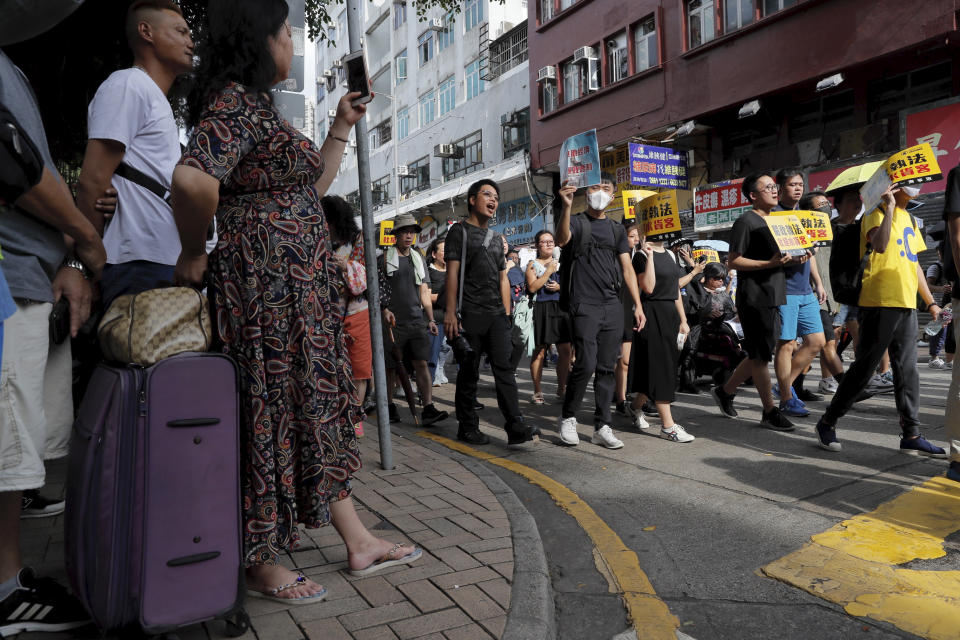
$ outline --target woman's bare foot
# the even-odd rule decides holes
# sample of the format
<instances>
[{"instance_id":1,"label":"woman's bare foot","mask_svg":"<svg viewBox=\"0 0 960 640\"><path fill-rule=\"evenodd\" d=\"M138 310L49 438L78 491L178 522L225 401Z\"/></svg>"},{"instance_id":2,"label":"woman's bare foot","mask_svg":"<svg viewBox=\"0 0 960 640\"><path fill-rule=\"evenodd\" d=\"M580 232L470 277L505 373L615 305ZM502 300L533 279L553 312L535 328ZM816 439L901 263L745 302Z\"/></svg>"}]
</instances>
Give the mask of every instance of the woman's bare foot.
<instances>
[{"instance_id":1,"label":"woman's bare foot","mask_svg":"<svg viewBox=\"0 0 960 640\"><path fill-rule=\"evenodd\" d=\"M246 585L249 590L284 599L293 599L309 597L323 590L322 586L306 577L302 583L297 584L299 574L278 564L272 565L261 564L252 566L246 569ZM270 592L280 586L294 584L297 586L287 587L275 593Z\"/></svg>"},{"instance_id":2,"label":"woman's bare foot","mask_svg":"<svg viewBox=\"0 0 960 640\"><path fill-rule=\"evenodd\" d=\"M399 559L414 553L417 547L409 544L402 545L394 551L395 544L386 540L373 537L354 552L349 552L348 562L350 570L359 570L364 569L378 561L389 553L391 559Z\"/></svg>"}]
</instances>

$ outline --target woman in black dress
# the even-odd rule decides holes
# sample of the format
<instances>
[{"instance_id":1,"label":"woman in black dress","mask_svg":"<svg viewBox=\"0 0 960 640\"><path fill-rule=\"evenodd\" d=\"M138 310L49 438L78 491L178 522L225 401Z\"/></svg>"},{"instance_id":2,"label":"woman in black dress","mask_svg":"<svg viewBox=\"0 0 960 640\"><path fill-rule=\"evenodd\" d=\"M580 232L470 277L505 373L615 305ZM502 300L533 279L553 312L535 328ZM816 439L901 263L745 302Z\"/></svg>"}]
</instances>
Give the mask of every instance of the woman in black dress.
<instances>
[{"instance_id":1,"label":"woman in black dress","mask_svg":"<svg viewBox=\"0 0 960 640\"><path fill-rule=\"evenodd\" d=\"M626 405L626 394L628 382L632 347L634 339L634 304L627 288L623 287L620 293L620 297L623 308L624 321L620 357L617 362L615 371L616 391L616 410L618 414L630 416ZM624 225L627 237L632 259L639 250L640 236L640 226L636 223Z\"/></svg>"},{"instance_id":2,"label":"woman in black dress","mask_svg":"<svg viewBox=\"0 0 960 640\"><path fill-rule=\"evenodd\" d=\"M635 255L633 264L639 280L648 281L651 277L655 280L651 293L647 287L642 287L641 302L647 321L643 329L636 334L633 350L633 389L636 393L632 405L635 426L641 429L650 428L641 411L646 398L653 402L662 421L660 436L675 442L689 442L695 439L683 427L675 423L671 411L671 404L675 397L679 348L679 335L687 336L689 330L680 295L679 281L681 273L675 261L668 256L662 242L644 242L642 250Z\"/></svg>"},{"instance_id":3,"label":"woman in black dress","mask_svg":"<svg viewBox=\"0 0 960 640\"><path fill-rule=\"evenodd\" d=\"M556 344L559 356L557 366L557 396L562 397L569 372L572 356L570 326L568 316L559 306L560 291L559 264L554 256L555 242L553 234L547 230L540 230L535 237L537 256L528 263L525 274L527 289L535 298L533 313L535 347L530 366L531 375L534 385L533 403L539 405L545 404L541 386L542 371L546 352L551 344Z\"/></svg>"}]
</instances>

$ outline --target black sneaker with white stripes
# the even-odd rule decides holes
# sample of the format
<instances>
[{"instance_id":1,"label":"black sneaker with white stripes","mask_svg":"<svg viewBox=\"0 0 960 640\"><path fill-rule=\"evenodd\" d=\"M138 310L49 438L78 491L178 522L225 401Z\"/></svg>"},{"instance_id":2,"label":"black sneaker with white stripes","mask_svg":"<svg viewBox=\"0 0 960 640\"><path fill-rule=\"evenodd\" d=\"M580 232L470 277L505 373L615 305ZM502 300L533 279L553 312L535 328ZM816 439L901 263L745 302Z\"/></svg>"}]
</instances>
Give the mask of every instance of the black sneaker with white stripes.
<instances>
[{"instance_id":1,"label":"black sneaker with white stripes","mask_svg":"<svg viewBox=\"0 0 960 640\"><path fill-rule=\"evenodd\" d=\"M49 578L36 578L31 569L23 568L18 575L19 588L0 602L0 637L12 636L25 631L55 632L73 629L84 626L90 622L90 618L79 601L61 585Z\"/></svg>"},{"instance_id":2,"label":"black sneaker with white stripes","mask_svg":"<svg viewBox=\"0 0 960 640\"><path fill-rule=\"evenodd\" d=\"M23 490L22 495L21 518L26 519L56 516L64 512L66 503L62 500L53 500L43 497L37 489L32 490Z\"/></svg>"}]
</instances>

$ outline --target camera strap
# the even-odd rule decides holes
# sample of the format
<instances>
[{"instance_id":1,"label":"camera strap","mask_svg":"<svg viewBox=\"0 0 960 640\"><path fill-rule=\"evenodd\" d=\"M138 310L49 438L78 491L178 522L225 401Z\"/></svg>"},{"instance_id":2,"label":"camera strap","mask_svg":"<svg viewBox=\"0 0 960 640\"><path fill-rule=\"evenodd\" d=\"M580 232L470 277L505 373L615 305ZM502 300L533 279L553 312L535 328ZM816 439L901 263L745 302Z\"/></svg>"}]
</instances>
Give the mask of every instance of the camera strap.
<instances>
[{"instance_id":1,"label":"camera strap","mask_svg":"<svg viewBox=\"0 0 960 640\"><path fill-rule=\"evenodd\" d=\"M461 262L459 266L459 276L458 301L456 313L458 321L462 320L461 315L465 273L466 267L466 259L468 235L465 227L462 222L459 225L462 230L463 234L461 257Z\"/></svg>"}]
</instances>

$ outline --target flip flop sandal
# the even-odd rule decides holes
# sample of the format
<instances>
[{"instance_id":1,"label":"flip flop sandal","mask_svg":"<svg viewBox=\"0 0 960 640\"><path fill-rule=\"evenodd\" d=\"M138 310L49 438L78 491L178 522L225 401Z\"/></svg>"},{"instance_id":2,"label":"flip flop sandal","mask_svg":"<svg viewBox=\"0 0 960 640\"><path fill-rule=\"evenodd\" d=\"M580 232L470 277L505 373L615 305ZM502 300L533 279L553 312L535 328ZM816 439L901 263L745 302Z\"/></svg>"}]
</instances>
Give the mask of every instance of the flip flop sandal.
<instances>
[{"instance_id":1,"label":"flip flop sandal","mask_svg":"<svg viewBox=\"0 0 960 640\"><path fill-rule=\"evenodd\" d=\"M416 548L411 553L399 558L392 557L403 545L396 543L390 551L385 554L379 559L364 569L350 570L349 574L354 577L361 577L371 575L381 570L394 566L411 563L422 557L422 549Z\"/></svg>"},{"instance_id":2,"label":"flip flop sandal","mask_svg":"<svg viewBox=\"0 0 960 640\"><path fill-rule=\"evenodd\" d=\"M541 391L540 393L534 393L532 399L533 403L536 405L544 405L544 397Z\"/></svg>"},{"instance_id":3,"label":"flip flop sandal","mask_svg":"<svg viewBox=\"0 0 960 640\"><path fill-rule=\"evenodd\" d=\"M307 579L302 573L298 572L298 577L294 582L277 587L264 592L248 589L247 594L252 597L259 598L294 605L309 604L319 602L326 598L328 591L321 587L321 590L310 596L304 596L297 598L290 598L280 597L278 594L284 590L304 585Z\"/></svg>"}]
</instances>

